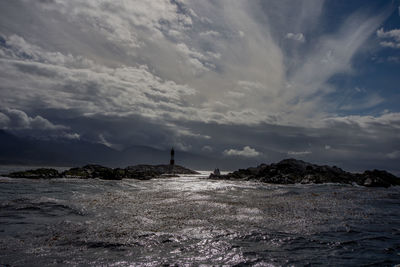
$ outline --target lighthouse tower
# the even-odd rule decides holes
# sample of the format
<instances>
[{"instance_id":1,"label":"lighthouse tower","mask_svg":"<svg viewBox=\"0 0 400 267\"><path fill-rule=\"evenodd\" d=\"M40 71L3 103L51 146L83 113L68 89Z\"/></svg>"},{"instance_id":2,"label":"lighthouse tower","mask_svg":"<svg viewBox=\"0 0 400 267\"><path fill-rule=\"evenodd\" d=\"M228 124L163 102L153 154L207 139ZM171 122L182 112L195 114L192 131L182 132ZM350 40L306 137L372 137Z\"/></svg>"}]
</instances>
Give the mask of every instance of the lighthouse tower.
<instances>
[{"instance_id":1,"label":"lighthouse tower","mask_svg":"<svg viewBox=\"0 0 400 267\"><path fill-rule=\"evenodd\" d=\"M171 153L170 151L171 156L170 161L170 166L174 166L175 163L174 158L174 148L171 148Z\"/></svg>"}]
</instances>

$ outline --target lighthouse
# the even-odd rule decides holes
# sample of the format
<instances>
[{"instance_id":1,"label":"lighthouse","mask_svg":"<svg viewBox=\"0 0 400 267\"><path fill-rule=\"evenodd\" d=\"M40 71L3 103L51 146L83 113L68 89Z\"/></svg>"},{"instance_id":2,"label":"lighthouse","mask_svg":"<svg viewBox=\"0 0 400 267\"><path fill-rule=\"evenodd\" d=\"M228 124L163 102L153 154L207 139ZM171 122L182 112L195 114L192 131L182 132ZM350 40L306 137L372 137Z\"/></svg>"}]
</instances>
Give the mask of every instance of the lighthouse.
<instances>
[{"instance_id":1,"label":"lighthouse","mask_svg":"<svg viewBox=\"0 0 400 267\"><path fill-rule=\"evenodd\" d=\"M174 160L174 149L172 146L170 154L171 155L170 162L170 166L174 166L175 161Z\"/></svg>"}]
</instances>

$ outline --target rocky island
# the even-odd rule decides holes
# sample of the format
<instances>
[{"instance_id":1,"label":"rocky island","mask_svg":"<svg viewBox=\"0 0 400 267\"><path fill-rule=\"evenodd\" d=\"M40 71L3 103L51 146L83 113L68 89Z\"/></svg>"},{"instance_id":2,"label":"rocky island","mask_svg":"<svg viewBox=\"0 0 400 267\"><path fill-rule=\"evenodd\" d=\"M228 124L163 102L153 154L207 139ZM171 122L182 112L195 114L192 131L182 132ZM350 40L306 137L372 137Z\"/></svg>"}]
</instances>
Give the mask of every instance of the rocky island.
<instances>
[{"instance_id":1,"label":"rocky island","mask_svg":"<svg viewBox=\"0 0 400 267\"><path fill-rule=\"evenodd\" d=\"M95 164L91 164L80 167L71 168L62 172L52 168L44 168L15 172L10 173L2 176L13 178L46 179L57 178L69 178L88 179L95 178L107 180L135 179L144 180L148 180L154 178L176 177L180 174L200 174L197 172L175 164L174 155L176 154L173 147L170 152L170 164L151 165L141 164L139 165L129 166L125 168L110 168Z\"/></svg>"},{"instance_id":2,"label":"rocky island","mask_svg":"<svg viewBox=\"0 0 400 267\"><path fill-rule=\"evenodd\" d=\"M370 187L388 187L394 185L400 185L400 179L386 171L378 170L366 171L362 173L353 173L347 172L335 166L332 167L324 165L324 166L308 163L301 160L291 159L286 159L279 162L268 165L266 164L262 164L256 167L252 167L245 169L241 169L225 175L211 173L209 177L211 179L216 179L249 180L275 184L293 184L297 183L306 184L336 183L349 184L355 184Z\"/></svg>"},{"instance_id":3,"label":"rocky island","mask_svg":"<svg viewBox=\"0 0 400 267\"><path fill-rule=\"evenodd\" d=\"M141 165L129 166L125 168L110 168L99 165L90 164L92 165L86 165L82 167L77 167L61 172L51 168L42 168L10 173L2 176L13 178L47 179L56 178L76 178L85 179L96 178L108 180L134 179L147 180L154 178L167 177L175 176L179 174L198 174L197 172L178 165Z\"/></svg>"}]
</instances>

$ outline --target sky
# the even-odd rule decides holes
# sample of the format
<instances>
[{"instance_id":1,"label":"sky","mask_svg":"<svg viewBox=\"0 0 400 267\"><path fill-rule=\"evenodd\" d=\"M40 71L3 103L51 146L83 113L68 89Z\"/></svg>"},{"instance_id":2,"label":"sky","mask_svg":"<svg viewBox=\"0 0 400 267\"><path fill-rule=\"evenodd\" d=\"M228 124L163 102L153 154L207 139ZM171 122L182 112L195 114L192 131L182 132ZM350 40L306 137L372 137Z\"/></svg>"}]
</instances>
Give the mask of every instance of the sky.
<instances>
[{"instance_id":1,"label":"sky","mask_svg":"<svg viewBox=\"0 0 400 267\"><path fill-rule=\"evenodd\" d=\"M344 167L348 170L381 168L400 173L400 92L399 88L400 66L400 1L396 0L306 0L302 1L282 0L249 1L239 0L155 0L149 1L123 0L119 1L105 0L0 0L0 128L27 137L97 142L121 151L135 144L164 149L174 146L177 150L223 158L242 158L255 164L290 158Z\"/></svg>"}]
</instances>

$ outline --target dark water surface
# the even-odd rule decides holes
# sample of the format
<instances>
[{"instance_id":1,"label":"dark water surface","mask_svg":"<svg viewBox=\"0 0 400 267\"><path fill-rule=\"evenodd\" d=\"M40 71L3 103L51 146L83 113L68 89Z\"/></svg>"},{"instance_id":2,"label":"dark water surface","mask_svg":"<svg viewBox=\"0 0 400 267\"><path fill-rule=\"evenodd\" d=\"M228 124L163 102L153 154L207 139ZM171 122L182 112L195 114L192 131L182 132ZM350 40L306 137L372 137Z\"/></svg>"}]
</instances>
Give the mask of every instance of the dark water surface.
<instances>
[{"instance_id":1,"label":"dark water surface","mask_svg":"<svg viewBox=\"0 0 400 267\"><path fill-rule=\"evenodd\" d=\"M63 179L51 180L35 180L0 178L0 265L22 266L81 265L137 266L182 265L194 266L203 265L301 266L308 265L339 266L393 266L400 263L400 187L385 188L369 188L331 184L327 185L300 185L278 186L250 182L212 181L203 179L199 176L186 176L177 178L159 179L147 181L126 180L118 181Z\"/></svg>"}]
</instances>

